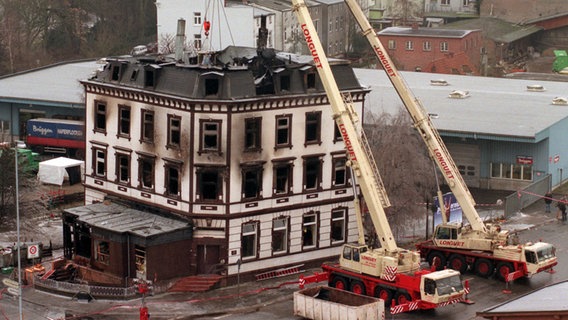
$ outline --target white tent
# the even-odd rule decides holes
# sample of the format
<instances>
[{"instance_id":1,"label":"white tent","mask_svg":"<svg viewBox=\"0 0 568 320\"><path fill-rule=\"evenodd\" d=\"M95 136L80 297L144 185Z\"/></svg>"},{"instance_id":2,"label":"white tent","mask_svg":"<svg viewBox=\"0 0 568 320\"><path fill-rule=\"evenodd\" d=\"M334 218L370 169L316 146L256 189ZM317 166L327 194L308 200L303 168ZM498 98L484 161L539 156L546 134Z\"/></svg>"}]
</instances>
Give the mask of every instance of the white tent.
<instances>
[{"instance_id":1,"label":"white tent","mask_svg":"<svg viewBox=\"0 0 568 320\"><path fill-rule=\"evenodd\" d=\"M60 157L48 160L39 163L38 178L41 182L50 184L63 185L65 178L69 180L71 184L78 182L80 182L84 171L84 161L77 160L63 157Z\"/></svg>"}]
</instances>

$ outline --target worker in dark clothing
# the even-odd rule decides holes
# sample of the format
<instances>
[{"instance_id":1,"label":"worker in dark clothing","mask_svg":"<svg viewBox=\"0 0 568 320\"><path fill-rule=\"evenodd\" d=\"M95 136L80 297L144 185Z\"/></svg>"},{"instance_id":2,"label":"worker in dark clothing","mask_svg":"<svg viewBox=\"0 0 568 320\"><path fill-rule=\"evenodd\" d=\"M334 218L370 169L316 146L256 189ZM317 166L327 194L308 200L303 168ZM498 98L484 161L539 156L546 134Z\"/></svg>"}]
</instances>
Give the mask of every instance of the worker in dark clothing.
<instances>
[{"instance_id":1,"label":"worker in dark clothing","mask_svg":"<svg viewBox=\"0 0 568 320\"><path fill-rule=\"evenodd\" d=\"M557 206L559 211L557 217L559 220L561 217L562 222L565 223L566 223L567 218L566 205L564 201L565 201L565 198L561 198L563 199L559 200Z\"/></svg>"},{"instance_id":2,"label":"worker in dark clothing","mask_svg":"<svg viewBox=\"0 0 568 320\"><path fill-rule=\"evenodd\" d=\"M544 196L545 208L545 213L549 213L551 212L552 194L549 190Z\"/></svg>"}]
</instances>

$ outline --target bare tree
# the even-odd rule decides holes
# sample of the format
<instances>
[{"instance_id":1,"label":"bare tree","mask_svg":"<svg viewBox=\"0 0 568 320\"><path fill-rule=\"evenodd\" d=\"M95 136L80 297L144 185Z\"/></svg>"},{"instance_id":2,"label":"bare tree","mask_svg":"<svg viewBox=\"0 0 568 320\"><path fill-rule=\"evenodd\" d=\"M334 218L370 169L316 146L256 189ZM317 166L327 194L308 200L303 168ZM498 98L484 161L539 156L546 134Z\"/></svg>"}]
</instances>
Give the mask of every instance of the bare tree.
<instances>
[{"instance_id":1,"label":"bare tree","mask_svg":"<svg viewBox=\"0 0 568 320\"><path fill-rule=\"evenodd\" d=\"M392 206L386 210L395 237L412 234L409 230L419 224L424 224L426 210L425 201L435 195L436 185L433 164L421 139L412 125L410 116L401 108L397 114L393 115L385 113L378 115L369 113L365 115L365 131L375 158Z\"/></svg>"}]
</instances>

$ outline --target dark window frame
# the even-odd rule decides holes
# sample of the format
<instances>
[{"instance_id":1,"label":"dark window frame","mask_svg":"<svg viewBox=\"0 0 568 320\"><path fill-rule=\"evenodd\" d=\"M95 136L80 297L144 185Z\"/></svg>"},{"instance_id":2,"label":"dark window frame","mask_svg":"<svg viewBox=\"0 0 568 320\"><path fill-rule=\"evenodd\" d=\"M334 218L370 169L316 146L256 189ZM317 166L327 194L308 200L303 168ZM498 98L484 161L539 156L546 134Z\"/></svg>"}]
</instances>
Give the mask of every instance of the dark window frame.
<instances>
[{"instance_id":1,"label":"dark window frame","mask_svg":"<svg viewBox=\"0 0 568 320\"><path fill-rule=\"evenodd\" d=\"M196 168L196 182L195 201L203 203L222 203L224 194L223 193L223 169L219 167L209 166L204 166ZM215 199L209 198L204 198L204 192L205 182L210 183L215 183L215 192L216 194ZM212 182L203 180L205 174L216 174L216 181Z\"/></svg>"},{"instance_id":2,"label":"dark window frame","mask_svg":"<svg viewBox=\"0 0 568 320\"><path fill-rule=\"evenodd\" d=\"M244 150L251 152L258 152L262 150L262 118L260 117L254 117L250 118L246 118L245 121L244 135L245 133L244 142Z\"/></svg>"},{"instance_id":3,"label":"dark window frame","mask_svg":"<svg viewBox=\"0 0 568 320\"><path fill-rule=\"evenodd\" d=\"M123 185L131 185L131 163L132 157L131 153L119 152L115 152L115 179L116 183ZM126 172L127 176L127 179L123 179L123 172ZM125 160L126 168L125 167L124 163L120 163L123 159Z\"/></svg>"},{"instance_id":4,"label":"dark window frame","mask_svg":"<svg viewBox=\"0 0 568 320\"><path fill-rule=\"evenodd\" d=\"M272 255L275 256L281 255L288 254L290 250L290 217L282 215L277 217L272 220L272 228L271 247ZM279 240L283 245L285 249L276 251L275 246ZM275 239L281 230L284 230L284 240ZM276 221L281 221L284 220L284 227L276 226Z\"/></svg>"},{"instance_id":5,"label":"dark window frame","mask_svg":"<svg viewBox=\"0 0 568 320\"><path fill-rule=\"evenodd\" d=\"M131 131L131 122L132 118L131 107L126 105L119 104L118 109L118 132L117 137L127 138L130 139ZM124 112L127 112L128 116L126 118Z\"/></svg>"},{"instance_id":6,"label":"dark window frame","mask_svg":"<svg viewBox=\"0 0 568 320\"><path fill-rule=\"evenodd\" d=\"M334 155L332 159L332 188L344 188L350 186L350 171L347 165L347 160L348 162L347 156L341 155L343 156L336 156ZM342 161L344 162L342 166L344 171L343 176L343 183L338 183L337 178L338 171L340 171L339 167L338 162L340 162Z\"/></svg>"},{"instance_id":7,"label":"dark window frame","mask_svg":"<svg viewBox=\"0 0 568 320\"><path fill-rule=\"evenodd\" d=\"M172 198L179 199L181 198L182 190L182 183L181 185L182 177L182 167L183 163L176 160L172 160L164 159L164 192L165 196ZM177 172L177 177L171 177L172 170ZM176 189L172 191L172 185ZM174 182L174 184L171 183Z\"/></svg>"},{"instance_id":8,"label":"dark window frame","mask_svg":"<svg viewBox=\"0 0 568 320\"><path fill-rule=\"evenodd\" d=\"M322 190L322 179L323 155L307 155L303 157L303 181L302 186L303 192L316 192ZM315 171L315 176L316 180L315 183L315 187L308 187L308 182L310 182L314 169Z\"/></svg>"},{"instance_id":9,"label":"dark window frame","mask_svg":"<svg viewBox=\"0 0 568 320\"><path fill-rule=\"evenodd\" d=\"M167 116L167 141L166 148L179 149L181 148L182 130L182 117L177 115L169 114ZM177 128L175 122L177 122Z\"/></svg>"},{"instance_id":10,"label":"dark window frame","mask_svg":"<svg viewBox=\"0 0 568 320\"><path fill-rule=\"evenodd\" d=\"M272 160L273 164L273 175L272 192L273 196L287 196L293 194L293 174L294 162L295 158L290 159L276 159ZM281 185L278 170L283 168L287 169L286 175L287 173L286 181L287 183L286 190L282 192L278 191L282 188L278 185Z\"/></svg>"},{"instance_id":11,"label":"dark window frame","mask_svg":"<svg viewBox=\"0 0 568 320\"><path fill-rule=\"evenodd\" d=\"M292 149L292 114L286 114L280 115L275 116L275 144L274 149L284 148L288 148ZM280 142L280 138L286 136L286 142ZM287 124L280 124L280 120L287 120Z\"/></svg>"},{"instance_id":12,"label":"dark window frame","mask_svg":"<svg viewBox=\"0 0 568 320\"><path fill-rule=\"evenodd\" d=\"M141 114L141 125L140 129L141 131L140 138L140 142L154 143L155 121L155 114L153 110L142 109ZM146 117L151 115L151 120Z\"/></svg>"},{"instance_id":13,"label":"dark window frame","mask_svg":"<svg viewBox=\"0 0 568 320\"><path fill-rule=\"evenodd\" d=\"M339 207L331 210L330 223L330 239L331 245L335 245L342 244L347 242L348 232L347 233L348 227L348 209L345 207ZM338 240L334 240L334 225L335 225L334 221L338 221L342 220L343 229L341 233L342 233L342 239ZM343 212L342 218L334 217L334 213L338 213Z\"/></svg>"},{"instance_id":14,"label":"dark window frame","mask_svg":"<svg viewBox=\"0 0 568 320\"><path fill-rule=\"evenodd\" d=\"M154 191L156 186L155 175L156 177L156 157L153 155L149 155L138 153L138 178L139 188L150 191ZM149 174L144 165L148 164L152 167ZM149 177L151 180L151 186L147 186L146 182Z\"/></svg>"},{"instance_id":15,"label":"dark window frame","mask_svg":"<svg viewBox=\"0 0 568 320\"><path fill-rule=\"evenodd\" d=\"M221 148L222 124L222 120L200 119L199 122L199 138L200 136L199 145L199 149L198 154L200 155L203 153L216 153L220 155L222 154ZM209 125L216 125L217 129L215 131L214 138L216 146L214 147L206 147L209 139L206 139L210 136L214 136L210 132L214 131L205 128Z\"/></svg>"},{"instance_id":16,"label":"dark window frame","mask_svg":"<svg viewBox=\"0 0 568 320\"><path fill-rule=\"evenodd\" d=\"M312 112L307 112L305 115L305 141L304 146L315 144L320 145L322 144L321 137L321 127L322 111L314 111Z\"/></svg>"},{"instance_id":17,"label":"dark window frame","mask_svg":"<svg viewBox=\"0 0 568 320\"><path fill-rule=\"evenodd\" d=\"M106 128L107 126L106 122L107 112L107 103L103 101L99 100L95 100L94 103L94 132L97 132L106 134L107 132Z\"/></svg>"},{"instance_id":18,"label":"dark window frame","mask_svg":"<svg viewBox=\"0 0 568 320\"><path fill-rule=\"evenodd\" d=\"M260 244L260 221L249 221L241 225L241 260L253 260L259 258ZM248 249L245 253L244 246L245 248L245 238L254 235L254 243L252 244L253 254L247 255L244 254L248 254ZM245 232L245 228L249 226L254 226L254 230Z\"/></svg>"},{"instance_id":19,"label":"dark window frame","mask_svg":"<svg viewBox=\"0 0 568 320\"><path fill-rule=\"evenodd\" d=\"M263 175L264 171L263 164L256 164L252 165L245 165L241 166L241 174L242 180L241 187L241 199L244 201L258 200L262 199L263 195ZM254 195L248 195L249 189L250 191L249 183L251 179L255 180L256 187L256 191Z\"/></svg>"},{"instance_id":20,"label":"dark window frame","mask_svg":"<svg viewBox=\"0 0 568 320\"><path fill-rule=\"evenodd\" d=\"M107 179L107 147L100 147L95 145L91 148L92 154L92 175L98 178ZM99 157L100 154L102 154L102 158ZM100 170L102 169L102 173ZM102 167L101 166L102 163Z\"/></svg>"}]
</instances>

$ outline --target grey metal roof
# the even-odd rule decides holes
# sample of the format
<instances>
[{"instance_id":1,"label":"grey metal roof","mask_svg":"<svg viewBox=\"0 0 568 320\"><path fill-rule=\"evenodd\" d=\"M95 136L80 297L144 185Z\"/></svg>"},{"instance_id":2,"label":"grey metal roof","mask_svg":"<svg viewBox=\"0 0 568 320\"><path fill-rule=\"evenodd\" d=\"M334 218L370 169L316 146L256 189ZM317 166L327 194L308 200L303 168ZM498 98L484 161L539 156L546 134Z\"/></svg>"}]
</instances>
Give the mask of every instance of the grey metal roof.
<instances>
[{"instance_id":1,"label":"grey metal roof","mask_svg":"<svg viewBox=\"0 0 568 320\"><path fill-rule=\"evenodd\" d=\"M437 74L417 72L401 72L402 77L428 113L437 114L437 118L432 120L435 126L446 135L456 134L485 135L493 139L514 140L518 138L527 138L532 141L547 137L541 133L557 122L568 117L568 106L552 105L552 99L558 96L566 96L568 87L566 82L543 81ZM383 70L353 69L361 84L370 86L371 92L367 99L365 110L379 114L383 112L394 114L405 107ZM454 99L447 97L453 90L469 91L470 97L463 99ZM540 84L547 90L543 92L532 92L527 90L528 85ZM449 86L431 86L430 80L445 79Z\"/></svg>"},{"instance_id":2,"label":"grey metal roof","mask_svg":"<svg viewBox=\"0 0 568 320\"><path fill-rule=\"evenodd\" d=\"M472 19L466 19L450 23L439 27L440 29L451 30L474 29L481 29L484 36L485 37L494 41L497 42L509 43L533 34L543 29L544 28L532 25L520 25L512 23L493 17L482 17L484 18Z\"/></svg>"},{"instance_id":3,"label":"grey metal roof","mask_svg":"<svg viewBox=\"0 0 568 320\"><path fill-rule=\"evenodd\" d=\"M168 233L177 230L189 228L188 222L177 220L146 212L133 209L114 203L98 203L64 210L66 213L70 213L78 216L78 220L95 227L120 233L131 233L143 237L149 237L155 235Z\"/></svg>"},{"instance_id":4,"label":"grey metal roof","mask_svg":"<svg viewBox=\"0 0 568 320\"><path fill-rule=\"evenodd\" d=\"M565 298L568 296L568 281L563 281L534 291L520 297L490 308L484 310L479 313L485 316L490 316L493 314L515 313L518 317L518 312L524 312L528 313L535 312L558 311L568 311L568 299Z\"/></svg>"},{"instance_id":5,"label":"grey metal roof","mask_svg":"<svg viewBox=\"0 0 568 320\"><path fill-rule=\"evenodd\" d=\"M392 35L403 36L426 37L434 37L457 38L463 38L474 30L461 30L449 29L427 28L398 27L388 27L377 33L380 35Z\"/></svg>"},{"instance_id":6,"label":"grey metal roof","mask_svg":"<svg viewBox=\"0 0 568 320\"><path fill-rule=\"evenodd\" d=\"M88 78L100 65L94 60L90 61L76 62L69 62L52 65L11 75L0 77L0 101L11 102L40 104L61 105L67 106L72 105L80 105L82 108L84 104L83 95L84 92L83 87L79 81Z\"/></svg>"}]
</instances>

